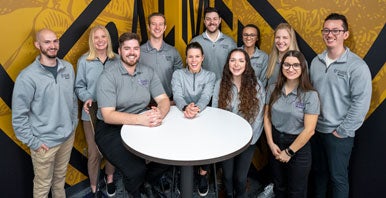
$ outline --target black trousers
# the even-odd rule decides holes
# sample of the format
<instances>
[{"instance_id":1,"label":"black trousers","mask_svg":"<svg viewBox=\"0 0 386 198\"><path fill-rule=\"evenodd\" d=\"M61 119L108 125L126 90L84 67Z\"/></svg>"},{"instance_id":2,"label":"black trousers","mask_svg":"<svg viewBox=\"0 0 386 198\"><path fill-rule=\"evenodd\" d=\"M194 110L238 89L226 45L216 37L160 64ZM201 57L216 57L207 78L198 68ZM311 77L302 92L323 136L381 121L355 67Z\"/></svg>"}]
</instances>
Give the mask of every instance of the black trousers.
<instances>
[{"instance_id":1,"label":"black trousers","mask_svg":"<svg viewBox=\"0 0 386 198\"><path fill-rule=\"evenodd\" d=\"M167 170L169 166L152 162L146 164L145 160L133 154L125 148L122 141L120 133L122 125L113 125L107 124L103 121L98 120L96 126L95 140L103 156L119 170L123 173L123 181L125 188L129 194L138 195L140 186L146 181L151 183L159 180L163 173Z\"/></svg>"},{"instance_id":2,"label":"black trousers","mask_svg":"<svg viewBox=\"0 0 386 198\"><path fill-rule=\"evenodd\" d=\"M288 163L283 163L277 160L271 154L271 159L273 178L275 198L306 198L307 196L308 179L309 173L311 169L312 157L311 150L311 146L308 141L301 149L297 151L295 155L290 159ZM297 135L292 135L279 132L273 128L273 140L278 146L281 150L283 150L290 146L297 137Z\"/></svg>"}]
</instances>

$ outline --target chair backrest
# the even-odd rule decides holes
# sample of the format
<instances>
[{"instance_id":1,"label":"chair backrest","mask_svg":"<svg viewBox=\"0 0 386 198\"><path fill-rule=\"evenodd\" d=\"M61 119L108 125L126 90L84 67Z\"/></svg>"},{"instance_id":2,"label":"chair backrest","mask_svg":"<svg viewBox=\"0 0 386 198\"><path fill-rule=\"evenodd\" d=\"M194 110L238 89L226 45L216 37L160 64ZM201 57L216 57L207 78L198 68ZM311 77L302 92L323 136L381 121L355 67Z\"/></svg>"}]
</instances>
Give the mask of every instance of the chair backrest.
<instances>
[{"instance_id":1,"label":"chair backrest","mask_svg":"<svg viewBox=\"0 0 386 198\"><path fill-rule=\"evenodd\" d=\"M89 115L91 123L92 129L95 135L95 129L97 118L97 114L98 106L96 102L93 102L91 106L90 108L89 106Z\"/></svg>"}]
</instances>

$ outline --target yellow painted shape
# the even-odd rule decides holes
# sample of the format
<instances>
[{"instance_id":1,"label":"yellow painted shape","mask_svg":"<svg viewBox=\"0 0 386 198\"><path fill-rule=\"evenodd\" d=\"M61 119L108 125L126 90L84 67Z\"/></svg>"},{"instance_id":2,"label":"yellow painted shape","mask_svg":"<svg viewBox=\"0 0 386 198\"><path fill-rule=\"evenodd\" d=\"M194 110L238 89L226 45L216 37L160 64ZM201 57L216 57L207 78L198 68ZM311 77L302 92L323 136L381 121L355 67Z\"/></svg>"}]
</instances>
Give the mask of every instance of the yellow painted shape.
<instances>
[{"instance_id":1,"label":"yellow painted shape","mask_svg":"<svg viewBox=\"0 0 386 198\"><path fill-rule=\"evenodd\" d=\"M369 111L366 116L367 119L378 107L384 101L386 97L386 62L378 73L374 78L372 82L372 97Z\"/></svg>"}]
</instances>

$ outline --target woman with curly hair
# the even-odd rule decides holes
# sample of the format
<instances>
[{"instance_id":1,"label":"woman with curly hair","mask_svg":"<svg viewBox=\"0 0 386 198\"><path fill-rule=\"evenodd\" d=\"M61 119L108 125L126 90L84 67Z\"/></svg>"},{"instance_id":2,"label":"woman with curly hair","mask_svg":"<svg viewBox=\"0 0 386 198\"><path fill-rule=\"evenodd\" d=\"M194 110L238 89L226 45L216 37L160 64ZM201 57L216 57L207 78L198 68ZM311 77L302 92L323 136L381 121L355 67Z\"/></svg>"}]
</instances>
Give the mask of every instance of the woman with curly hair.
<instances>
[{"instance_id":1,"label":"woman with curly hair","mask_svg":"<svg viewBox=\"0 0 386 198\"><path fill-rule=\"evenodd\" d=\"M257 80L248 55L243 49L234 49L228 54L227 61L224 67L222 79L216 83L213 96L212 106L227 110L241 116L251 124L253 132L251 144L245 151L234 157L223 162L223 180L226 191L227 197L247 197L246 190L247 176L254 152L256 148L255 144L262 133L263 125L263 113L265 94L265 90L262 84Z\"/></svg>"}]
</instances>

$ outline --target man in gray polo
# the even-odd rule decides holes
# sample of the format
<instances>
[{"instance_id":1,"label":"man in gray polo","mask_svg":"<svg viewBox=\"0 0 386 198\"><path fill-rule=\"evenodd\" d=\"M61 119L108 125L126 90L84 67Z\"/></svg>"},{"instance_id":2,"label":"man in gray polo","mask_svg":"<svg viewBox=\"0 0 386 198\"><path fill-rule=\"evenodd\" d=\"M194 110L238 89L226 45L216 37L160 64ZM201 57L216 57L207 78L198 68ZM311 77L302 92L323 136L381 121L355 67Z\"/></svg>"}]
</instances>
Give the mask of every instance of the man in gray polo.
<instances>
[{"instance_id":1,"label":"man in gray polo","mask_svg":"<svg viewBox=\"0 0 386 198\"><path fill-rule=\"evenodd\" d=\"M145 181L156 182L163 172L169 167L152 162L147 165L144 159L138 157L127 150L122 143L120 132L123 124L141 125L151 127L155 127L161 125L162 121L169 111L170 105L169 98L165 93L161 83L158 77L152 69L144 65L138 63L140 55L140 41L139 36L134 33L123 33L119 39L119 52L121 59L118 63L105 69L98 80L97 92L98 110L98 120L96 126L95 140L103 156L124 174L123 180L125 188L133 197L140 197L139 188ZM152 98L158 104L150 109L147 108Z\"/></svg>"},{"instance_id":2,"label":"man in gray polo","mask_svg":"<svg viewBox=\"0 0 386 198\"><path fill-rule=\"evenodd\" d=\"M190 42L198 42L202 47L204 51L205 58L202 67L207 70L215 73L217 80L221 79L224 66L228 55L230 51L237 47L235 41L230 37L222 33L219 28L221 23L221 18L217 9L212 7L207 7L204 12L204 23L206 30L202 34L197 36L193 38Z\"/></svg>"},{"instance_id":3,"label":"man in gray polo","mask_svg":"<svg viewBox=\"0 0 386 198\"><path fill-rule=\"evenodd\" d=\"M172 92L171 83L172 75L174 71L183 67L181 57L178 51L172 46L166 43L163 39L164 33L166 29L166 21L165 16L161 13L152 13L148 18L148 28L150 35L150 39L146 43L141 46L141 53L139 63L146 65L154 69L155 73L159 76L166 93L172 101Z\"/></svg>"}]
</instances>

